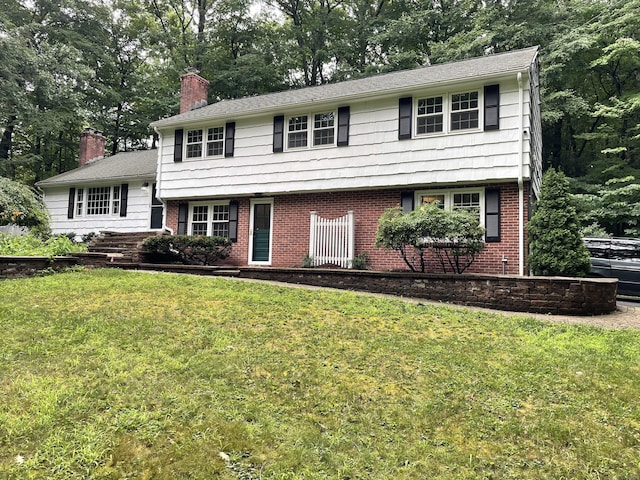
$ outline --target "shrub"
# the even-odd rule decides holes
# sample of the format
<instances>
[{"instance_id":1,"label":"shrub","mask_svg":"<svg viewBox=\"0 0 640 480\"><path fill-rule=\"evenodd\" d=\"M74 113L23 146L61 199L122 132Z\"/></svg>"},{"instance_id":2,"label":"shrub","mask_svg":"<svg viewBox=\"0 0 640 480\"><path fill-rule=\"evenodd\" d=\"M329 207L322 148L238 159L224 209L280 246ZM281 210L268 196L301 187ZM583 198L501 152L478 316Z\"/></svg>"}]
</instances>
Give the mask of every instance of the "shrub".
<instances>
[{"instance_id":1,"label":"shrub","mask_svg":"<svg viewBox=\"0 0 640 480\"><path fill-rule=\"evenodd\" d=\"M399 251L404 261L412 271L426 272L427 253L432 251L445 273L449 269L456 273L462 273L472 264L476 257L484 248L483 236L484 232L476 216L462 210L448 212L440 208L437 203L423 205L411 212L405 213L398 207L389 209L380 217L376 237L376 246Z\"/></svg>"},{"instance_id":2,"label":"shrub","mask_svg":"<svg viewBox=\"0 0 640 480\"><path fill-rule=\"evenodd\" d=\"M66 236L52 236L44 240L32 234L22 235L21 236L6 234L0 234L0 255L17 256L43 256L50 257L67 255L74 252L82 252L87 250L85 246L74 242Z\"/></svg>"},{"instance_id":3,"label":"shrub","mask_svg":"<svg viewBox=\"0 0 640 480\"><path fill-rule=\"evenodd\" d=\"M143 246L144 250L156 260L160 260L179 261L184 264L214 265L217 261L227 258L231 252L232 243L228 238L215 236L214 237L200 236L176 235L161 235L149 237L144 241Z\"/></svg>"},{"instance_id":4,"label":"shrub","mask_svg":"<svg viewBox=\"0 0 640 480\"><path fill-rule=\"evenodd\" d=\"M351 268L358 270L364 270L368 269L368 256L365 251L360 253L356 255L355 255L353 259L352 260Z\"/></svg>"},{"instance_id":5,"label":"shrub","mask_svg":"<svg viewBox=\"0 0 640 480\"><path fill-rule=\"evenodd\" d=\"M8 225L12 224L29 228L33 233L40 234L46 234L49 230L49 218L41 198L34 190L27 186L4 177L0 177L0 225Z\"/></svg>"},{"instance_id":6,"label":"shrub","mask_svg":"<svg viewBox=\"0 0 640 480\"><path fill-rule=\"evenodd\" d=\"M590 270L590 262L589 253L582 240L577 212L569 194L569 183L565 175L550 168L544 175L540 195L533 215L527 226L528 230L530 251L529 260L529 266L533 274L547 276L585 276Z\"/></svg>"}]
</instances>

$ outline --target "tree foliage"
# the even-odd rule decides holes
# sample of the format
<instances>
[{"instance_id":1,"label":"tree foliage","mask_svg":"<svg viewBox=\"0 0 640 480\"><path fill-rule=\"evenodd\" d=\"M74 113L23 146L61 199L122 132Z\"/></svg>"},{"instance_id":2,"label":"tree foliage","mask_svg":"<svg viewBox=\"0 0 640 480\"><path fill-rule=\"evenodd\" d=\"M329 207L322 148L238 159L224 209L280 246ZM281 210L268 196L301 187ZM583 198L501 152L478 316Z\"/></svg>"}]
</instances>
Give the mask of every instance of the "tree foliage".
<instances>
[{"instance_id":1,"label":"tree foliage","mask_svg":"<svg viewBox=\"0 0 640 480\"><path fill-rule=\"evenodd\" d=\"M386 210L380 218L376 235L376 246L398 251L411 271L425 272L429 263L429 252L433 255L444 273L448 271L461 274L472 264L476 257L484 248L484 230L479 224L477 217L463 210L446 211L439 207L437 203L430 203L421 206L415 210L405 213L398 207Z\"/></svg>"},{"instance_id":2,"label":"tree foliage","mask_svg":"<svg viewBox=\"0 0 640 480\"><path fill-rule=\"evenodd\" d=\"M569 193L569 182L565 175L550 168L544 175L540 196L533 214L527 226L529 237L529 267L535 275L552 276L556 275L565 276L584 276L590 271L590 262L589 253L582 240L577 212Z\"/></svg>"}]
</instances>

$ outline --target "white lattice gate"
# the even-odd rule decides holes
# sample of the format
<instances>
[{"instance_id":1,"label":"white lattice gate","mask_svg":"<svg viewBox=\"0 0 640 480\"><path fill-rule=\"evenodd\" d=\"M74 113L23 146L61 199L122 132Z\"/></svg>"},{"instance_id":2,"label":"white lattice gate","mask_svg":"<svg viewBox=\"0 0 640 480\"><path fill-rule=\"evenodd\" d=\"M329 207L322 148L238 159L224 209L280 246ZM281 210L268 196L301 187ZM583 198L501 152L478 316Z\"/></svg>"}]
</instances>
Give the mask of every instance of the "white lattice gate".
<instances>
[{"instance_id":1,"label":"white lattice gate","mask_svg":"<svg viewBox=\"0 0 640 480\"><path fill-rule=\"evenodd\" d=\"M310 227L310 239L309 254L312 260L314 266L329 264L333 264L345 268L350 268L354 255L354 211L348 211L346 215L335 219L328 219L322 218L315 212L311 212Z\"/></svg>"}]
</instances>

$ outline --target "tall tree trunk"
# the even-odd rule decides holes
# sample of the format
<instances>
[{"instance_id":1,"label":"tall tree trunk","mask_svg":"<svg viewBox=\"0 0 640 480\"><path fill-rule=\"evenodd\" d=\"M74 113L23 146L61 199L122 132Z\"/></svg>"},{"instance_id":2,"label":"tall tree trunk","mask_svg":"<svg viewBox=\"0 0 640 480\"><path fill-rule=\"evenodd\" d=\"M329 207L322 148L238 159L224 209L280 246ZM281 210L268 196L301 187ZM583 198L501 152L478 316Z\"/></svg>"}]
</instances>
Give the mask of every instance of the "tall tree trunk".
<instances>
[{"instance_id":1,"label":"tall tree trunk","mask_svg":"<svg viewBox=\"0 0 640 480\"><path fill-rule=\"evenodd\" d=\"M14 115L9 117L9 118L1 139L0 140L0 159L9 159L11 153L13 134L17 117Z\"/></svg>"}]
</instances>

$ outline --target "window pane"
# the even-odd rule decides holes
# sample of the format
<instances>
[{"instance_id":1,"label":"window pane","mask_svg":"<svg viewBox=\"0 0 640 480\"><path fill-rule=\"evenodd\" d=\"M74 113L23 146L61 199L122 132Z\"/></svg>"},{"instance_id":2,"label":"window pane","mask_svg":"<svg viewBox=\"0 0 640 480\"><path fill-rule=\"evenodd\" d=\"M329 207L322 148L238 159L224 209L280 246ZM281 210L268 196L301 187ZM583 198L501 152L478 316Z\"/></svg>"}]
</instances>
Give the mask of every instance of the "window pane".
<instances>
[{"instance_id":1,"label":"window pane","mask_svg":"<svg viewBox=\"0 0 640 480\"><path fill-rule=\"evenodd\" d=\"M307 146L307 132L302 132L298 133L289 133L288 138L288 144L289 148L303 147Z\"/></svg>"},{"instance_id":2,"label":"window pane","mask_svg":"<svg viewBox=\"0 0 640 480\"><path fill-rule=\"evenodd\" d=\"M307 116L299 116L295 117L291 117L289 120L289 129L288 127L289 132L300 131L305 131L308 129L307 122L308 124Z\"/></svg>"},{"instance_id":3,"label":"window pane","mask_svg":"<svg viewBox=\"0 0 640 480\"><path fill-rule=\"evenodd\" d=\"M193 211L192 218L193 222L206 222L208 218L208 207L206 206L195 206L193 207Z\"/></svg>"},{"instance_id":4,"label":"window pane","mask_svg":"<svg viewBox=\"0 0 640 480\"><path fill-rule=\"evenodd\" d=\"M193 223L192 228L192 234L195 235L199 235L206 236L207 234L207 224L205 223Z\"/></svg>"},{"instance_id":5,"label":"window pane","mask_svg":"<svg viewBox=\"0 0 640 480\"><path fill-rule=\"evenodd\" d=\"M471 111L458 113L454 112L451 116L451 130L457 130L474 128L478 128L478 111Z\"/></svg>"},{"instance_id":6,"label":"window pane","mask_svg":"<svg viewBox=\"0 0 640 480\"><path fill-rule=\"evenodd\" d=\"M332 112L327 113L315 114L314 119L314 128L316 129L332 127L334 126L334 113Z\"/></svg>"},{"instance_id":7,"label":"window pane","mask_svg":"<svg viewBox=\"0 0 640 480\"><path fill-rule=\"evenodd\" d=\"M479 216L480 212L480 193L476 192L472 192L468 193L455 193L453 196L453 208L458 209L464 209Z\"/></svg>"},{"instance_id":8,"label":"window pane","mask_svg":"<svg viewBox=\"0 0 640 480\"><path fill-rule=\"evenodd\" d=\"M229 209L228 205L212 205L212 221L217 222L224 221L228 221L229 217Z\"/></svg>"},{"instance_id":9,"label":"window pane","mask_svg":"<svg viewBox=\"0 0 640 480\"><path fill-rule=\"evenodd\" d=\"M318 130L314 131L314 140L313 145L330 145L334 143L334 129L324 129L322 130Z\"/></svg>"}]
</instances>

